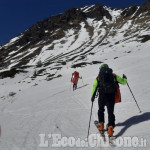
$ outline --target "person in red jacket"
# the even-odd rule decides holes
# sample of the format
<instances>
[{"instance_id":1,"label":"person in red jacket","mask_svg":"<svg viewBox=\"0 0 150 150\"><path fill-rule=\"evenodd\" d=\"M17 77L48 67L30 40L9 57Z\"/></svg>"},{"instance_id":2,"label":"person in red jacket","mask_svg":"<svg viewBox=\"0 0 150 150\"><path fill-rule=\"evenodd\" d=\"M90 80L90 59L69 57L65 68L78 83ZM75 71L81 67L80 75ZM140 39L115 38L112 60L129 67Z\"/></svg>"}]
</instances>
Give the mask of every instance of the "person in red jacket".
<instances>
[{"instance_id":1,"label":"person in red jacket","mask_svg":"<svg viewBox=\"0 0 150 150\"><path fill-rule=\"evenodd\" d=\"M79 76L79 72L75 71L73 72L75 73L72 73L71 81L73 84L73 91L77 89L77 85L79 77L81 79L83 78Z\"/></svg>"}]
</instances>

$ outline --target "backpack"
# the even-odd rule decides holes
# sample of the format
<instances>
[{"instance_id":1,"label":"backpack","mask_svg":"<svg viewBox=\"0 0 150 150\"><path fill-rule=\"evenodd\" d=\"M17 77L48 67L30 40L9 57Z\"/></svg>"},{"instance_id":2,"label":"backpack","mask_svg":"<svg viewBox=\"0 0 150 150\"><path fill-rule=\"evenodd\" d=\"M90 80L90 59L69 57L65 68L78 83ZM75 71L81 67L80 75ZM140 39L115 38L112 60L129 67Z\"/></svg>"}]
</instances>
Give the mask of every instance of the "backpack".
<instances>
[{"instance_id":1,"label":"backpack","mask_svg":"<svg viewBox=\"0 0 150 150\"><path fill-rule=\"evenodd\" d=\"M79 74L76 70L73 74L74 76L74 78L78 78L79 76Z\"/></svg>"},{"instance_id":2,"label":"backpack","mask_svg":"<svg viewBox=\"0 0 150 150\"><path fill-rule=\"evenodd\" d=\"M111 68L108 68L104 67L103 69L102 67L99 73L98 79L100 80L98 81L99 87L99 92L101 93L108 94L112 94L116 92L116 85L114 80L113 71Z\"/></svg>"},{"instance_id":3,"label":"backpack","mask_svg":"<svg viewBox=\"0 0 150 150\"><path fill-rule=\"evenodd\" d=\"M77 84L79 76L79 74L76 70L72 75L71 82Z\"/></svg>"}]
</instances>

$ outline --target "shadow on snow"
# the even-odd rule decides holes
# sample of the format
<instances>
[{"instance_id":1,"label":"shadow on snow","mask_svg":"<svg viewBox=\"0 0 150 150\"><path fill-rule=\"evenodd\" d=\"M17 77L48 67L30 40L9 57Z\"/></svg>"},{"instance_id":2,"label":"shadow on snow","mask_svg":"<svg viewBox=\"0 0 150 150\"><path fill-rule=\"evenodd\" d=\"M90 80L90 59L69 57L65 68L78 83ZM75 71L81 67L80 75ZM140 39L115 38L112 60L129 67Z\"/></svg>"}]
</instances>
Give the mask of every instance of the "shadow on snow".
<instances>
[{"instance_id":1,"label":"shadow on snow","mask_svg":"<svg viewBox=\"0 0 150 150\"><path fill-rule=\"evenodd\" d=\"M79 89L88 85L90 84L86 84L82 86L77 88L78 89Z\"/></svg>"},{"instance_id":2,"label":"shadow on snow","mask_svg":"<svg viewBox=\"0 0 150 150\"><path fill-rule=\"evenodd\" d=\"M118 137L124 134L126 130L132 126L143 122L146 121L150 120L150 112L145 112L147 113L144 113L140 115L134 116L121 123L116 124L116 126L124 126L123 130L122 128L121 131L115 136Z\"/></svg>"}]
</instances>

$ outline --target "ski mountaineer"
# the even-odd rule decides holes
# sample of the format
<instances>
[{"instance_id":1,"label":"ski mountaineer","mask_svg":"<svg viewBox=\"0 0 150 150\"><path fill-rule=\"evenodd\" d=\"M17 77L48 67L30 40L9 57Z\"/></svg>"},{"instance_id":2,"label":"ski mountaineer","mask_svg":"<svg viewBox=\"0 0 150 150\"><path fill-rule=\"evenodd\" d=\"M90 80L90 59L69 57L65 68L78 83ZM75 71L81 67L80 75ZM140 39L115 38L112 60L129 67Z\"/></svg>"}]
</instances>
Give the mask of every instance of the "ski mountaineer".
<instances>
[{"instance_id":1,"label":"ski mountaineer","mask_svg":"<svg viewBox=\"0 0 150 150\"><path fill-rule=\"evenodd\" d=\"M75 71L73 72L75 73L72 73L71 81L73 84L73 91L77 89L77 85L79 77L81 79L83 78L79 76L79 72Z\"/></svg>"},{"instance_id":2,"label":"ski mountaineer","mask_svg":"<svg viewBox=\"0 0 150 150\"><path fill-rule=\"evenodd\" d=\"M104 132L104 122L105 122L104 118L104 114L105 108L104 110L105 105L107 107L108 117L108 122L107 129L108 135L109 137L113 136L114 129L115 125L115 121L114 108L115 103L121 102L121 96L119 86L118 82L119 83L125 85L127 82L127 78L125 74L124 76L124 73L122 78L119 76L113 73L113 70L106 64L102 64L100 68L99 74L97 78L94 80L92 92L91 96L92 96L91 100L93 103L98 93L99 95L98 102L99 108L98 112L99 128L98 128L100 132Z\"/></svg>"}]
</instances>

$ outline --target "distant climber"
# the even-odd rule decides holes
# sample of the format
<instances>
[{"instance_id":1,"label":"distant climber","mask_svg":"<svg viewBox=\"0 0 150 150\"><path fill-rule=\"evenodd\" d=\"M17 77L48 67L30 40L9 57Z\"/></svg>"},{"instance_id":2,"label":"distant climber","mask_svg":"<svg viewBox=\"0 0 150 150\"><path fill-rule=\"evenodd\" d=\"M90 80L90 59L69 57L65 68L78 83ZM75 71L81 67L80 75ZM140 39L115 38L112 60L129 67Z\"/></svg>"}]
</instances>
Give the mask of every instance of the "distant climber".
<instances>
[{"instance_id":1,"label":"distant climber","mask_svg":"<svg viewBox=\"0 0 150 150\"><path fill-rule=\"evenodd\" d=\"M73 72L75 73L72 73L71 81L73 84L73 91L77 89L78 79L80 78L81 79L83 78L79 76L79 72L75 71Z\"/></svg>"},{"instance_id":2,"label":"distant climber","mask_svg":"<svg viewBox=\"0 0 150 150\"><path fill-rule=\"evenodd\" d=\"M104 118L104 114L105 108L104 110L105 105L107 107L108 117L108 125L107 130L109 137L113 136L114 129L115 125L115 121L114 108L115 103L121 102L121 96L119 86L118 82L119 83L125 85L127 82L127 78L125 74L124 76L124 73L122 78L119 76L113 73L113 70L106 64L102 64L100 68L99 74L97 78L94 80L92 93L91 97L92 95L91 101L94 102L95 98L96 95L99 94L98 103L99 107L98 114L99 124L99 128L98 128L102 133L104 130L104 124L105 120Z\"/></svg>"}]
</instances>

